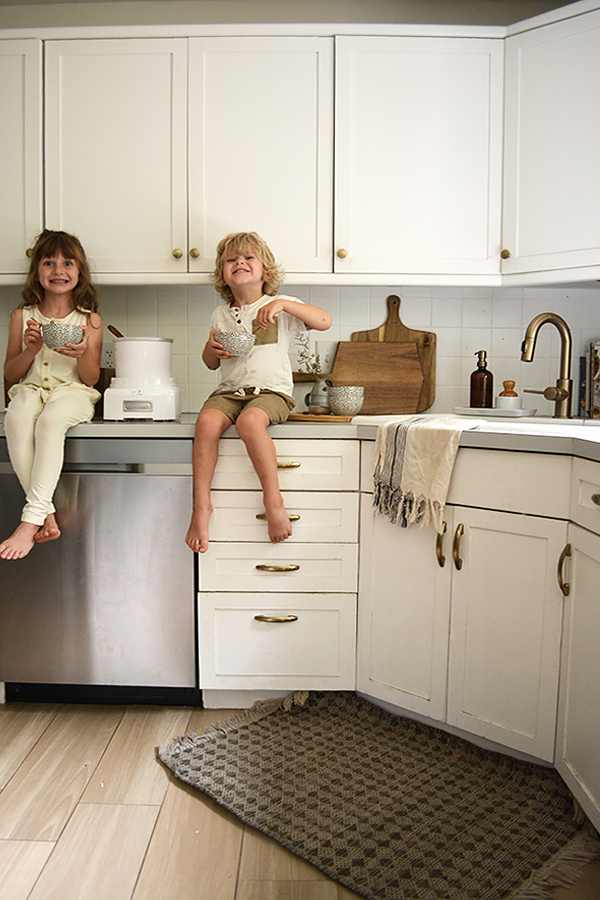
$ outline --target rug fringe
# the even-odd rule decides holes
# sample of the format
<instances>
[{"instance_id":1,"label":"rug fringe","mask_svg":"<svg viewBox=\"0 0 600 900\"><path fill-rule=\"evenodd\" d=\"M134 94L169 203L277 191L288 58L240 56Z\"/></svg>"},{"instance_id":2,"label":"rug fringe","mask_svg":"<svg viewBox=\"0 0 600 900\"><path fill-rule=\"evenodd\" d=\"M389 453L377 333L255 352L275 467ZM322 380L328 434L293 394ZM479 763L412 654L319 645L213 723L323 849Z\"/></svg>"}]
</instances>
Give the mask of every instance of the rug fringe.
<instances>
[{"instance_id":1,"label":"rug fringe","mask_svg":"<svg viewBox=\"0 0 600 900\"><path fill-rule=\"evenodd\" d=\"M585 865L600 857L600 841L589 834L580 832L549 860L532 874L530 878L506 896L505 900L552 900L553 891L559 887L569 887L576 883L583 874L582 870Z\"/></svg>"},{"instance_id":2,"label":"rug fringe","mask_svg":"<svg viewBox=\"0 0 600 900\"><path fill-rule=\"evenodd\" d=\"M219 722L204 729L203 735L224 735L243 726L260 720L276 712L281 711L289 712L295 706L304 706L311 693L307 691L295 691L282 698L276 698L256 701L251 708L233 715L224 722Z\"/></svg>"}]
</instances>

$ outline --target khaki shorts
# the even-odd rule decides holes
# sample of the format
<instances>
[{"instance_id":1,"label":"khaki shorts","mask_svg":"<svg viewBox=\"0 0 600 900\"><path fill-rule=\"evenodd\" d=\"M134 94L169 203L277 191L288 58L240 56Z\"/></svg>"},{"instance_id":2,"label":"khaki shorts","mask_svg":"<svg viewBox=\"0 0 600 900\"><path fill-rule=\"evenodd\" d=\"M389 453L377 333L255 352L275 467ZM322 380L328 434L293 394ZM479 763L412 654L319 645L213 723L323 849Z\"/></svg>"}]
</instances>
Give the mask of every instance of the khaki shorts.
<instances>
[{"instance_id":1,"label":"khaki shorts","mask_svg":"<svg viewBox=\"0 0 600 900\"><path fill-rule=\"evenodd\" d=\"M217 392L210 395L203 405L202 409L209 408L215 408L220 410L234 422L244 409L254 407L264 410L269 417L271 424L280 424L286 421L290 413L296 405L294 399L283 394L261 389L259 394L254 394L251 389L246 388L244 397L233 391Z\"/></svg>"}]
</instances>

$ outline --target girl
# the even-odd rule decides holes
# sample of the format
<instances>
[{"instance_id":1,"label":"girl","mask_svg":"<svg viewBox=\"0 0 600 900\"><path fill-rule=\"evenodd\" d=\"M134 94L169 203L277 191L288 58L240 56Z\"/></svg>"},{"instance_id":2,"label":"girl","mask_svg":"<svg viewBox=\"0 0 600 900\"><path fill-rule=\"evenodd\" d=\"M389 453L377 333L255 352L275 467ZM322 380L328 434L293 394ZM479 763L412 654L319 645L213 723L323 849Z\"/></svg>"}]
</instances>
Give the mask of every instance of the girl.
<instances>
[{"instance_id":1,"label":"girl","mask_svg":"<svg viewBox=\"0 0 600 900\"><path fill-rule=\"evenodd\" d=\"M210 370L220 369L221 379L219 387L205 402L196 423L193 451L193 512L185 543L194 551L204 553L208 547L208 526L212 508L210 493L212 479L218 456L218 444L221 434L234 422L261 483L270 542L277 543L289 538L292 530L279 487L275 446L267 431L269 425L284 422L295 405L288 343L292 334L306 329L327 330L331 325L331 315L317 307L277 292L283 281L283 272L265 241L255 232L230 234L218 244L213 282L224 301L213 313L209 337L203 352L203 360ZM254 333L257 341L247 357L234 358L214 339L215 331Z\"/></svg>"},{"instance_id":2,"label":"girl","mask_svg":"<svg viewBox=\"0 0 600 900\"><path fill-rule=\"evenodd\" d=\"M90 421L100 393L92 387L98 382L102 340L102 322L97 313L97 292L91 281L90 267L83 247L77 238L64 232L44 230L33 248L29 273L22 295L24 302L11 314L4 372L5 380L11 385L4 426L11 462L26 495L21 522L12 535L0 544L0 558L9 560L26 557L36 541L40 543L55 540L60 536L52 500L62 467L64 452L64 440L67 430L78 423ZM79 325L83 327L83 338L79 344L67 344L66 348L51 350L42 342L41 325L52 322Z\"/></svg>"}]
</instances>

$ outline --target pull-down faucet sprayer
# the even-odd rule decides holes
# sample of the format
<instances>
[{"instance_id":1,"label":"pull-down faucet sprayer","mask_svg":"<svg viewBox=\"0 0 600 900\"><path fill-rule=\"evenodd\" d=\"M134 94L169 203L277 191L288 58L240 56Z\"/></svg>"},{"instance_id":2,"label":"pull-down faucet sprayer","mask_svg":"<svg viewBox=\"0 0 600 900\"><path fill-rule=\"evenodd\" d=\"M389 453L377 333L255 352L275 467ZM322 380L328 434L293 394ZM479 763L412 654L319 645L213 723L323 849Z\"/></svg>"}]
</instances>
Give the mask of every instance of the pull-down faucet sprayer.
<instances>
[{"instance_id":1,"label":"pull-down faucet sprayer","mask_svg":"<svg viewBox=\"0 0 600 900\"><path fill-rule=\"evenodd\" d=\"M522 347L521 361L531 362L533 358L539 329L546 323L552 323L559 332L561 340L560 371L555 387L548 387L542 391L524 389L526 392L542 394L546 399L554 401L555 405L554 418L571 418L571 399L573 392L573 383L570 378L571 364L571 350L572 338L569 326L558 314L547 312L538 315L528 324Z\"/></svg>"}]
</instances>

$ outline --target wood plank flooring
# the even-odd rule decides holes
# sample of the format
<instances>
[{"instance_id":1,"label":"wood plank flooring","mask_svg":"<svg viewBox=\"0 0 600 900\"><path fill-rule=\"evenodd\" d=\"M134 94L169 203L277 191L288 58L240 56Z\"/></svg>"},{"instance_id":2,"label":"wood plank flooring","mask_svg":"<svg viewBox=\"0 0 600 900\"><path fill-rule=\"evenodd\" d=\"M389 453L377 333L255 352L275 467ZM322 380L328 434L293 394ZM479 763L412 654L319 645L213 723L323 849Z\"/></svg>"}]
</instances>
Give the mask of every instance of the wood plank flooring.
<instances>
[{"instance_id":1,"label":"wood plank flooring","mask_svg":"<svg viewBox=\"0 0 600 900\"><path fill-rule=\"evenodd\" d=\"M155 758L154 748L188 731L201 733L206 726L231 716L232 710L11 703L0 707L0 899L5 900L358 900L356 896L255 830L249 828L205 796L176 780ZM600 896L600 861L587 866L576 887L556 890L555 900L598 900Z\"/></svg>"}]
</instances>

